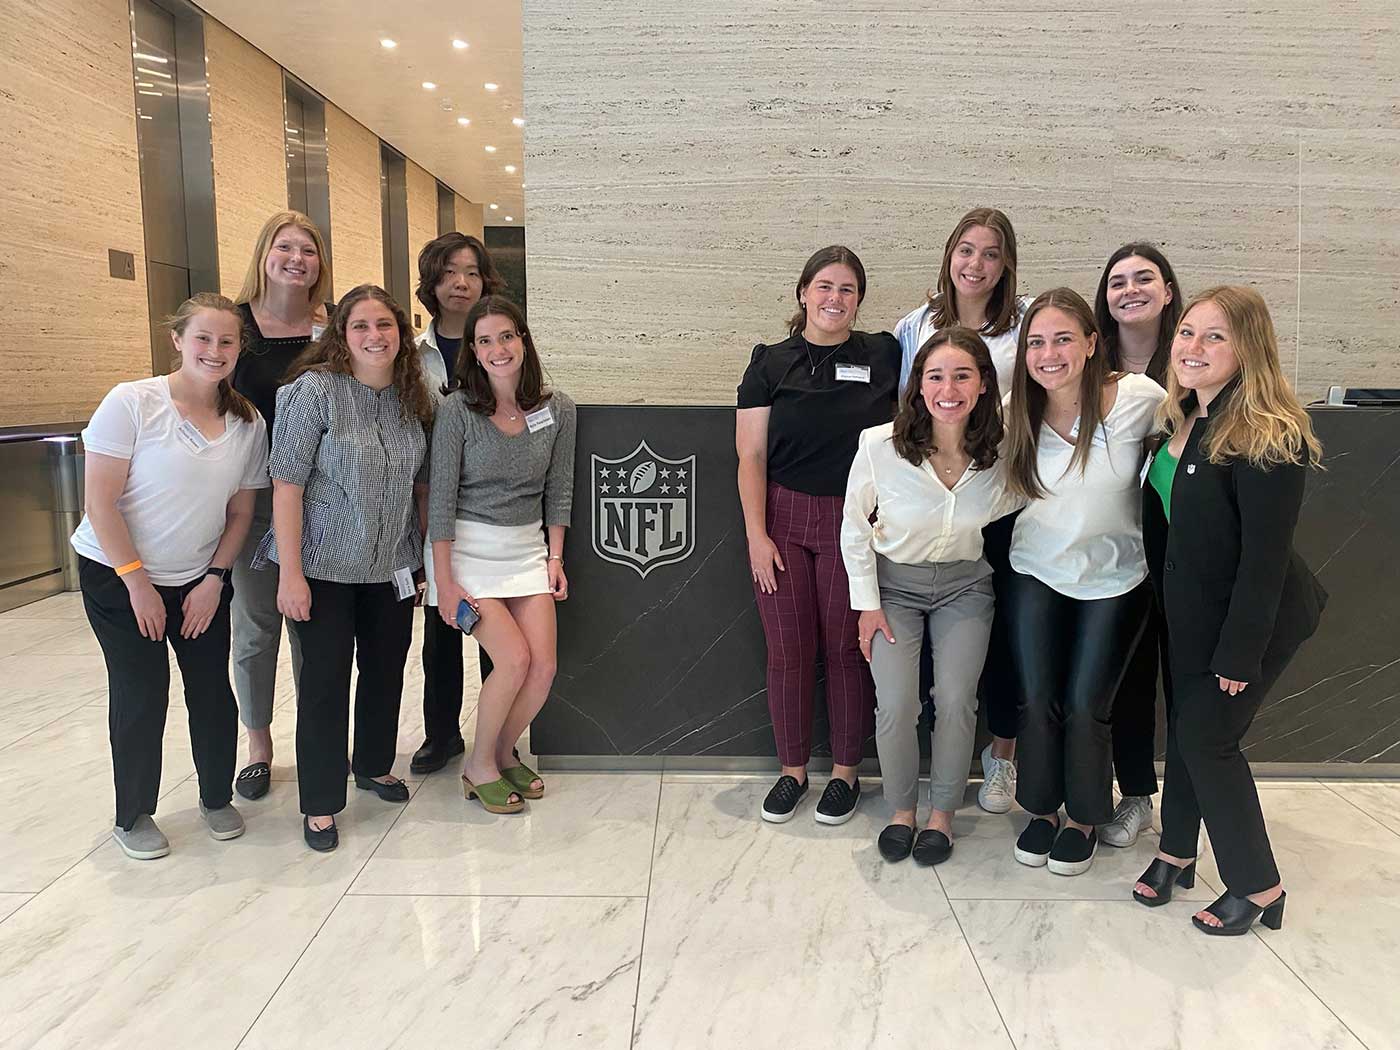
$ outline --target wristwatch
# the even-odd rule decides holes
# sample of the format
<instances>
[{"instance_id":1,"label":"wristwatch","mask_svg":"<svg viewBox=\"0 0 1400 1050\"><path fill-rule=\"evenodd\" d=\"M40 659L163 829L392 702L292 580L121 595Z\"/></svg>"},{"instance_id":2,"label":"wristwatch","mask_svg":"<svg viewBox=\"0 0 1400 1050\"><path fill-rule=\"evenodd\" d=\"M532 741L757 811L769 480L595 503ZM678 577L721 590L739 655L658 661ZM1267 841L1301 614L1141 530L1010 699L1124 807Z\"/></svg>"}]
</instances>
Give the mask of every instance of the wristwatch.
<instances>
[{"instance_id":1,"label":"wristwatch","mask_svg":"<svg viewBox=\"0 0 1400 1050\"><path fill-rule=\"evenodd\" d=\"M229 582L231 575L231 568L222 568L211 566L206 570L206 576L212 576L216 577L225 583Z\"/></svg>"}]
</instances>

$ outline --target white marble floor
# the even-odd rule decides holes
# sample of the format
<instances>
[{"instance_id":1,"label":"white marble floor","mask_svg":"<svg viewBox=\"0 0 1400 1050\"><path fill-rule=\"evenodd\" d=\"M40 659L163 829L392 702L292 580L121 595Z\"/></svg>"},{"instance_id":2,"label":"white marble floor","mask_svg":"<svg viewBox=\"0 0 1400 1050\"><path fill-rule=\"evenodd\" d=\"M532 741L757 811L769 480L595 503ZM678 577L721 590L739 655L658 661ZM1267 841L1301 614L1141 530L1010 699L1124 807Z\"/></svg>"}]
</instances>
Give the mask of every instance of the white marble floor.
<instances>
[{"instance_id":1,"label":"white marble floor","mask_svg":"<svg viewBox=\"0 0 1400 1050\"><path fill-rule=\"evenodd\" d=\"M127 860L109 839L111 794L102 663L75 596L59 596L0 618L0 1048L190 1047L301 1050L407 1047L763 1050L770 1047L1159 1048L1400 1048L1396 961L1400 956L1400 783L1268 781L1262 794L1290 896L1283 930L1210 940L1190 927L1191 902L1213 899L1220 885L1209 859L1190 898L1150 912L1127 898L1132 880L1153 855L1153 835L1126 851L1104 850L1090 873L1070 880L1018 866L1009 855L1019 819L962 808L955 858L936 870L883 863L873 843L889 812L874 789L853 821L833 830L811 821L811 801L790 825L767 826L755 818L767 779L673 774L549 775L549 794L522 817L493 817L462 799L451 770L412 783L412 801L397 807L352 790L337 853L316 856L301 843L292 748L295 711L285 690L276 718L277 780L266 800L241 804L249 832L236 842L215 843L202 830L183 711L171 705L159 821L173 843L170 857L149 864ZM421 676L409 668L397 772L421 738Z\"/></svg>"}]
</instances>

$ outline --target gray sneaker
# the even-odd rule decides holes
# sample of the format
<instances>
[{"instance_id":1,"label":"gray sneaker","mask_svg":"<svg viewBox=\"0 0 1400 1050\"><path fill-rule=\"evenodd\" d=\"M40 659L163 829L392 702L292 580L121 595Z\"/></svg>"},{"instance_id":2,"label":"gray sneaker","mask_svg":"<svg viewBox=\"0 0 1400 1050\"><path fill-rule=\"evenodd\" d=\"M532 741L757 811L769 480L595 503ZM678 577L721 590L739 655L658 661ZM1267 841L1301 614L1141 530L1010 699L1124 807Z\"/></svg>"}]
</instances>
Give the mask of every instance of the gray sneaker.
<instances>
[{"instance_id":1,"label":"gray sneaker","mask_svg":"<svg viewBox=\"0 0 1400 1050\"><path fill-rule=\"evenodd\" d=\"M121 848L129 857L139 860L149 860L164 857L170 852L169 842L149 815L141 815L136 820L131 830L126 830L117 825L113 830L113 837Z\"/></svg>"},{"instance_id":2,"label":"gray sneaker","mask_svg":"<svg viewBox=\"0 0 1400 1050\"><path fill-rule=\"evenodd\" d=\"M231 803L209 811L201 801L199 805L200 812L209 828L211 836L217 840L229 840L241 836L245 830L245 824L241 815Z\"/></svg>"}]
</instances>

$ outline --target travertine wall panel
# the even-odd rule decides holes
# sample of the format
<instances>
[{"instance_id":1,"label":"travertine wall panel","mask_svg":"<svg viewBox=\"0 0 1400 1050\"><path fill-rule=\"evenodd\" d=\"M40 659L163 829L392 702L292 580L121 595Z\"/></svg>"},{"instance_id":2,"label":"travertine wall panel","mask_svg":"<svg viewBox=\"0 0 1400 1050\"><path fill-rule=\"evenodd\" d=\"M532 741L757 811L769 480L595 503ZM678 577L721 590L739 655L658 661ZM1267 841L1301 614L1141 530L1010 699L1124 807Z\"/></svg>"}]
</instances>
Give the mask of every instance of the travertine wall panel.
<instances>
[{"instance_id":1,"label":"travertine wall panel","mask_svg":"<svg viewBox=\"0 0 1400 1050\"><path fill-rule=\"evenodd\" d=\"M408 229L408 272L411 289L416 288L418 280L417 259L424 245L437 236L437 180L424 169L409 159L406 163L406 186ZM417 313L421 322L419 329L425 328L430 317L415 297L409 306L410 314Z\"/></svg>"},{"instance_id":2,"label":"travertine wall panel","mask_svg":"<svg viewBox=\"0 0 1400 1050\"><path fill-rule=\"evenodd\" d=\"M1400 48L1395 9L1377 0L1343 4L1289 0L1238 13L1198 0L1131 14L1097 0L1044 6L996 0L970 11L894 0L858 0L822 17L829 32L816 32L811 9L769 0L695 5L672 0L641 6L611 0L585 7L528 0L525 16L532 328L548 337L551 371L582 400L730 404L749 346L783 336L796 275L811 250L839 240L860 252L871 278L861 325L886 328L917 303L935 278L943 243L956 217L978 204L1005 208L1017 227L1023 293L1066 283L1091 296L1106 255L1126 239L1155 239L1167 252L1188 292L1222 281L1255 283L1271 304L1286 367L1306 397L1320 394L1328 381L1400 386L1395 310L1400 296Z\"/></svg>"},{"instance_id":3,"label":"travertine wall panel","mask_svg":"<svg viewBox=\"0 0 1400 1050\"><path fill-rule=\"evenodd\" d=\"M333 230L333 252L334 293L337 298L361 283L384 284L379 140L375 135L328 101L325 110L331 219Z\"/></svg>"},{"instance_id":4,"label":"travertine wall panel","mask_svg":"<svg viewBox=\"0 0 1400 1050\"><path fill-rule=\"evenodd\" d=\"M483 207L470 201L458 194L454 194L454 207L457 231L469 235L482 239L484 234Z\"/></svg>"},{"instance_id":5,"label":"travertine wall panel","mask_svg":"<svg viewBox=\"0 0 1400 1050\"><path fill-rule=\"evenodd\" d=\"M129 23L126 0L47 0L41 5L0 4L0 120L6 143L0 169L0 426L84 420L115 383L152 375ZM135 282L109 277L107 252L112 247L135 255Z\"/></svg>"},{"instance_id":6,"label":"travertine wall panel","mask_svg":"<svg viewBox=\"0 0 1400 1050\"><path fill-rule=\"evenodd\" d=\"M206 17L204 21L212 139L221 290L234 298L240 290L257 235L270 214L288 207L282 70L274 61L216 20Z\"/></svg>"}]
</instances>

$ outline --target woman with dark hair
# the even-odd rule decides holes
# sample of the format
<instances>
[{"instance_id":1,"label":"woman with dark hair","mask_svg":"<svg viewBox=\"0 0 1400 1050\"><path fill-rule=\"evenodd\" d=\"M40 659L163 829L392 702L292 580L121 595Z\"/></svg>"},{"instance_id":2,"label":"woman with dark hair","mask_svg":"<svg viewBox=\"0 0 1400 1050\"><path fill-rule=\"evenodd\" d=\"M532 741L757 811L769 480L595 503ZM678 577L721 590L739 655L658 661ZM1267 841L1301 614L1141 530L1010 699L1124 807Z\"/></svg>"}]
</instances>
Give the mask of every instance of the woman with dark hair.
<instances>
[{"instance_id":1,"label":"woman with dark hair","mask_svg":"<svg viewBox=\"0 0 1400 1050\"><path fill-rule=\"evenodd\" d=\"M864 267L852 250L835 244L811 255L796 284L797 313L789 320L790 337L776 344L756 346L738 389L736 423L739 492L747 531L751 576L767 643L767 693L782 773L762 804L763 820L787 822L807 790L818 648L825 668L833 773L815 814L819 823L842 824L853 815L861 792L856 772L873 715L874 687L860 648L840 547L841 519L847 480L861 431L892 419L898 392L899 345L891 336L852 330L867 287Z\"/></svg>"},{"instance_id":2,"label":"woman with dark hair","mask_svg":"<svg viewBox=\"0 0 1400 1050\"><path fill-rule=\"evenodd\" d=\"M1062 287L1042 294L1029 307L1022 328L1007 415L1007 467L1011 489L1027 501L1013 530L1005 609L1023 702L1017 801L1032 817L1015 845L1016 860L1066 876L1089 870L1098 844L1096 826L1108 822L1112 813L1110 715L1122 671L1141 631L1149 600L1140 526L1139 474L1145 441L1165 392L1149 378L1109 370L1090 308L1076 292Z\"/></svg>"},{"instance_id":3,"label":"woman with dark hair","mask_svg":"<svg viewBox=\"0 0 1400 1050\"><path fill-rule=\"evenodd\" d=\"M1170 263L1156 246L1141 241L1122 245L1108 259L1101 276L1094 303L1095 315L1110 370L1147 375L1160 385L1165 384L1170 348L1184 296ZM1125 670L1112 711L1113 764L1122 797L1109 822L1098 829L1100 840L1113 847L1133 846L1143 828L1151 825L1154 795L1158 788L1155 766L1156 701L1160 646L1165 645L1154 602L1150 604L1143 631Z\"/></svg>"},{"instance_id":4,"label":"woman with dark hair","mask_svg":"<svg viewBox=\"0 0 1400 1050\"><path fill-rule=\"evenodd\" d=\"M539 355L521 309L507 299L487 295L468 312L465 331L471 343L460 355L434 428L428 535L432 544L440 619L456 625L468 605L479 619L472 632L493 663L479 696L473 746L462 771L463 794L493 813L520 813L526 801L544 797L545 783L515 756L516 744L547 700L557 664L555 603L567 599L568 585L562 562L565 531L571 519L576 406L562 391L545 387Z\"/></svg>"},{"instance_id":5,"label":"woman with dark hair","mask_svg":"<svg viewBox=\"0 0 1400 1050\"><path fill-rule=\"evenodd\" d=\"M415 294L431 316L428 326L417 342L426 382L436 404L441 404L449 377L454 374L469 311L485 295L495 295L505 287L484 245L477 237L451 231L427 243L418 256L419 279ZM463 690L462 633L439 616L431 542L424 541L424 570L427 586L424 604L424 632L422 645L424 742L411 758L410 772L420 776L443 768L451 758L465 751L460 729ZM421 524L426 534L426 519Z\"/></svg>"},{"instance_id":6,"label":"woman with dark hair","mask_svg":"<svg viewBox=\"0 0 1400 1050\"><path fill-rule=\"evenodd\" d=\"M1150 463L1142 499L1147 556L1170 642L1170 712L1159 853L1133 890L1138 902L1153 907L1170 901L1174 885L1192 886L1199 829L1203 819L1226 892L1192 919L1207 935L1243 935L1257 918L1274 930L1282 924L1285 899L1254 782L1240 744L1263 700L1300 645L1316 631L1327 596L1291 545L1309 467L1319 466L1322 451L1307 414L1282 373L1273 324L1264 300L1250 288L1224 286L1204 290L1185 308L1172 346L1167 397L1159 413L1165 440Z\"/></svg>"},{"instance_id":7,"label":"woman with dark hair","mask_svg":"<svg viewBox=\"0 0 1400 1050\"><path fill-rule=\"evenodd\" d=\"M997 454L1003 431L996 372L983 339L969 328L956 327L936 332L918 352L894 422L863 430L847 484L841 540L853 608L860 611L858 631L861 650L871 666L876 688L876 740L885 795L896 812L877 842L884 859L896 862L911 854L920 864L938 864L952 855L952 817L964 794L976 734L977 688L990 635L994 604L991 569L982 556L982 527L1013 509ZM931 639L936 683L932 693L936 714L930 770L930 813L925 830L915 836L919 768L920 652L926 626Z\"/></svg>"},{"instance_id":8,"label":"woman with dark hair","mask_svg":"<svg viewBox=\"0 0 1400 1050\"><path fill-rule=\"evenodd\" d=\"M298 678L296 745L304 839L313 850L328 851L339 845L335 816L345 806L347 744L351 666L358 666L352 770L356 786L390 802L407 802L408 788L390 773L396 751L400 699L417 595L414 578L421 565L421 539L413 519L415 495L426 483L427 426L434 415L407 316L382 288L361 284L342 297L323 336L298 359L278 395L269 471L274 485L273 531L261 543L254 565L269 558L278 564L278 606L302 645L303 663Z\"/></svg>"},{"instance_id":9,"label":"woman with dark hair","mask_svg":"<svg viewBox=\"0 0 1400 1050\"><path fill-rule=\"evenodd\" d=\"M159 795L163 733L169 701L169 642L181 669L194 759L198 774L200 811L214 839L232 839L244 833L243 819L230 803L237 749L237 708L229 682L231 567L252 520L255 490L267 486L265 425L253 405L230 385L245 335L237 308L223 296L203 292L186 301L168 322L181 365L169 375L120 384L105 396L82 435L86 451L85 515L70 541L78 557L83 606L105 656L109 683L109 720L116 799L115 841L133 859L155 859L169 853L169 841L152 819Z\"/></svg>"},{"instance_id":10,"label":"woman with dark hair","mask_svg":"<svg viewBox=\"0 0 1400 1050\"><path fill-rule=\"evenodd\" d=\"M300 212L278 211L265 222L257 239L237 301L249 343L247 352L240 354L232 385L252 402L265 420L268 438L274 428L277 391L293 362L324 329L327 317L326 301L331 294L331 277L322 237L313 221ZM250 566L257 546L272 524L272 489L258 491L247 542L233 566L232 637L233 680L243 722L248 732L248 762L235 779L235 788L241 796L252 801L265 796L270 788L273 751L271 724L283 619L277 607L277 573L254 571ZM297 676L302 659L296 634L289 634L293 675Z\"/></svg>"},{"instance_id":11,"label":"woman with dark hair","mask_svg":"<svg viewBox=\"0 0 1400 1050\"><path fill-rule=\"evenodd\" d=\"M999 391L1009 391L1020 326L1030 298L1017 295L1017 243L1014 228L1004 211L979 206L962 215L946 241L935 287L928 292L926 302L900 320L893 331L903 350L899 385L907 385L915 354L935 330L961 325L977 331L987 346L997 373ZM978 793L978 805L991 813L1009 811L1016 791L1015 745L1018 728L1018 705L1014 680L1008 670L1010 662L1004 617L996 614L986 669L980 689L992 738L980 756L983 778ZM1006 576L1012 520L1008 518L989 524L984 535L984 553L999 580Z\"/></svg>"}]
</instances>

